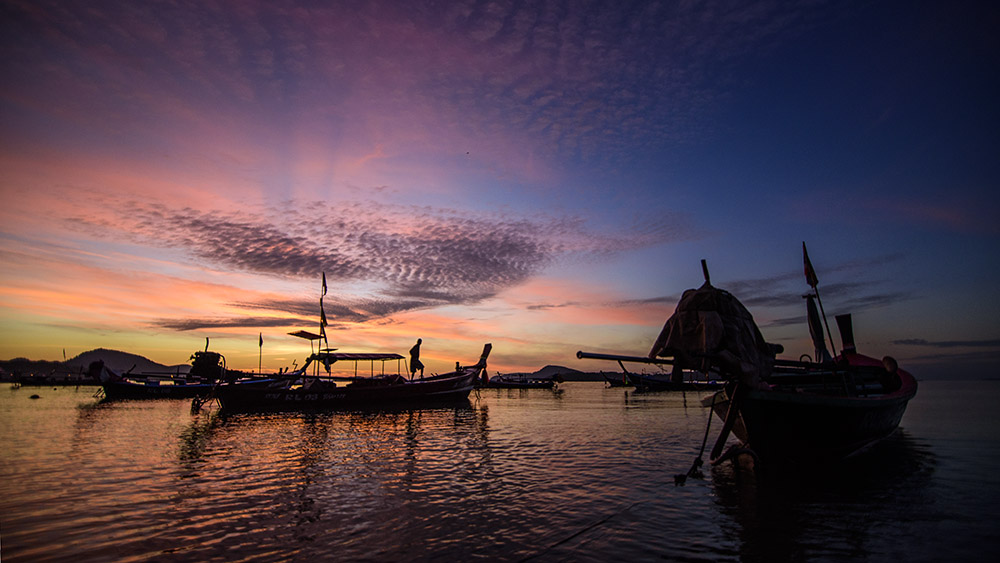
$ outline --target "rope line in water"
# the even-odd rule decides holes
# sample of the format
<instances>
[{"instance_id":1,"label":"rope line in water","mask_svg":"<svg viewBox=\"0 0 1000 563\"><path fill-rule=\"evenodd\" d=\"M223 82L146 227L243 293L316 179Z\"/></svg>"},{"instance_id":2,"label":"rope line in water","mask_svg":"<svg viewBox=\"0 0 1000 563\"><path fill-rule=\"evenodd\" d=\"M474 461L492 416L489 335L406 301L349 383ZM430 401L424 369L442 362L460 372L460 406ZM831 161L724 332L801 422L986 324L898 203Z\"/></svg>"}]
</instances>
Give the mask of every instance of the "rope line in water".
<instances>
[{"instance_id":1,"label":"rope line in water","mask_svg":"<svg viewBox=\"0 0 1000 563\"><path fill-rule=\"evenodd\" d=\"M684 485L688 477L702 477L701 470L703 463L702 456L706 446L711 426L712 418L714 414L714 407L718 392L712 395L712 401L708 411L708 419L704 436L700 451L689 470L684 474L676 474L674 477L675 486Z\"/></svg>"},{"instance_id":2,"label":"rope line in water","mask_svg":"<svg viewBox=\"0 0 1000 563\"><path fill-rule=\"evenodd\" d=\"M544 550L521 559L520 562L528 561L544 555L553 549L605 523L615 517L631 509L635 506L646 501L636 501L625 507L580 530L573 534L551 545Z\"/></svg>"},{"instance_id":3,"label":"rope line in water","mask_svg":"<svg viewBox=\"0 0 1000 563\"><path fill-rule=\"evenodd\" d=\"M604 524L613 518L631 509L637 505L646 501L636 501L621 509L601 519L563 539L551 545L545 549L539 552L528 556L519 560L521 562L529 561L544 555L550 551L595 528ZM703 463L702 458L710 431L715 402L718 394L714 394L712 398L712 402L708 410L708 419L704 436L700 451L692 466L686 474L675 475L675 486L683 484L687 477L692 476L698 472Z\"/></svg>"}]
</instances>

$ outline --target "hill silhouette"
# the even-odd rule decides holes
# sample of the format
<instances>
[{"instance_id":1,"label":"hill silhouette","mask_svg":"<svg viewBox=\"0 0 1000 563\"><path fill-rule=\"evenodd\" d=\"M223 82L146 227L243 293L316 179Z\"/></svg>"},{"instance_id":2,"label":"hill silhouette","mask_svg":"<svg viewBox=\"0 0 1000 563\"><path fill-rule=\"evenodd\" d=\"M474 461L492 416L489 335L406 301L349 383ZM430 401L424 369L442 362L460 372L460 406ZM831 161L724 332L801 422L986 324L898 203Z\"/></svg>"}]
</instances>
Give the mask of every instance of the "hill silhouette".
<instances>
[{"instance_id":1,"label":"hill silhouette","mask_svg":"<svg viewBox=\"0 0 1000 563\"><path fill-rule=\"evenodd\" d=\"M99 360L104 361L105 365L114 370L123 372L133 368L133 372L187 373L191 367L186 364L171 366L161 364L139 355L113 350L101 348L82 353L75 357L65 361L33 360L22 357L0 361L0 367L8 374L65 375L69 374L80 375L84 374L91 363Z\"/></svg>"},{"instance_id":2,"label":"hill silhouette","mask_svg":"<svg viewBox=\"0 0 1000 563\"><path fill-rule=\"evenodd\" d=\"M560 375L564 377L567 375L583 373L578 370L556 365L548 365L533 373L534 376L540 378L549 378L555 375Z\"/></svg>"},{"instance_id":3,"label":"hill silhouette","mask_svg":"<svg viewBox=\"0 0 1000 563\"><path fill-rule=\"evenodd\" d=\"M558 374L564 381L604 381L604 377L598 372L585 372L564 366L554 365L548 365L531 374L536 378L545 379L551 378Z\"/></svg>"},{"instance_id":4,"label":"hill silhouette","mask_svg":"<svg viewBox=\"0 0 1000 563\"><path fill-rule=\"evenodd\" d=\"M104 362L107 367L117 371L126 371L134 367L133 372L158 372L187 373L190 367L189 365L168 366L153 361L140 355L102 348L93 350L82 353L63 363L67 368L74 370L82 368L86 369L92 362L100 360Z\"/></svg>"}]
</instances>

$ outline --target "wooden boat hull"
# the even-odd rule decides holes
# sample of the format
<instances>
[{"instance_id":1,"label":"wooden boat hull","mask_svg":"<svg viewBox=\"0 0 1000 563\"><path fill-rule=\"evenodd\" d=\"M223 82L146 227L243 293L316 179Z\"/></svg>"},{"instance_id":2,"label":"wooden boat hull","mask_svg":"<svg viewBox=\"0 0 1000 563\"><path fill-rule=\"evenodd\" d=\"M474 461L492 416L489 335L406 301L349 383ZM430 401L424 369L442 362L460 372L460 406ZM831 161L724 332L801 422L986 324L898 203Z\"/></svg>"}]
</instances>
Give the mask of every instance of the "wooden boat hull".
<instances>
[{"instance_id":1,"label":"wooden boat hull","mask_svg":"<svg viewBox=\"0 0 1000 563\"><path fill-rule=\"evenodd\" d=\"M389 405L436 403L466 400L479 373L476 369L459 374L449 374L411 381L387 378L378 378L331 387L327 384L309 388L283 388L280 380L241 381L219 385L214 394L224 411L317 410Z\"/></svg>"},{"instance_id":2,"label":"wooden boat hull","mask_svg":"<svg viewBox=\"0 0 1000 563\"><path fill-rule=\"evenodd\" d=\"M225 358L221 354L207 350L195 352L192 356L192 366L189 374L119 373L109 368L100 360L91 363L88 369L89 376L102 385L105 398L109 400L127 399L131 400L146 399L187 399L208 395L215 386L218 379L238 373L225 369Z\"/></svg>"},{"instance_id":3,"label":"wooden boat hull","mask_svg":"<svg viewBox=\"0 0 1000 563\"><path fill-rule=\"evenodd\" d=\"M808 396L798 397L790 393L749 392L744 400L741 410L747 434L747 442L756 453L764 458L781 456L804 459L835 459L847 457L890 435L898 426L907 406L909 396L886 399Z\"/></svg>"},{"instance_id":4,"label":"wooden boat hull","mask_svg":"<svg viewBox=\"0 0 1000 563\"><path fill-rule=\"evenodd\" d=\"M162 399L166 398L175 399L188 399L209 394L215 385L208 383L196 383L182 384L178 383L162 385L157 382L107 381L102 384L106 399L114 400Z\"/></svg>"},{"instance_id":5,"label":"wooden boat hull","mask_svg":"<svg viewBox=\"0 0 1000 563\"><path fill-rule=\"evenodd\" d=\"M835 396L789 391L757 390L746 391L740 400L740 418L732 432L761 459L770 461L815 462L834 461L848 457L860 452L893 433L899 425L909 401L916 393L917 385L912 376L900 370L902 385L900 389L888 394L867 397ZM724 421L729 407L729 399L723 398L714 405L715 413Z\"/></svg>"}]
</instances>

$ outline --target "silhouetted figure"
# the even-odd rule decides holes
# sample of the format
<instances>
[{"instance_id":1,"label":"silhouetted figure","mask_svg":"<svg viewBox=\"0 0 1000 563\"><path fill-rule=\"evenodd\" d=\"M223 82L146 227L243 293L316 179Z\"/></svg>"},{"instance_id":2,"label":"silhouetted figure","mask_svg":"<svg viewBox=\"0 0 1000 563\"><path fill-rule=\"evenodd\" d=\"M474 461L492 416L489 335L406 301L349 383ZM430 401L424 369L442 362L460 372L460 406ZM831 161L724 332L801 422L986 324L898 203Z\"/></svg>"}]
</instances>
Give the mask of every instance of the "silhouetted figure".
<instances>
[{"instance_id":1,"label":"silhouetted figure","mask_svg":"<svg viewBox=\"0 0 1000 563\"><path fill-rule=\"evenodd\" d=\"M418 339L410 351L410 362L411 378L415 376L417 370L419 370L422 378L424 366L419 359L419 357L422 340Z\"/></svg>"}]
</instances>

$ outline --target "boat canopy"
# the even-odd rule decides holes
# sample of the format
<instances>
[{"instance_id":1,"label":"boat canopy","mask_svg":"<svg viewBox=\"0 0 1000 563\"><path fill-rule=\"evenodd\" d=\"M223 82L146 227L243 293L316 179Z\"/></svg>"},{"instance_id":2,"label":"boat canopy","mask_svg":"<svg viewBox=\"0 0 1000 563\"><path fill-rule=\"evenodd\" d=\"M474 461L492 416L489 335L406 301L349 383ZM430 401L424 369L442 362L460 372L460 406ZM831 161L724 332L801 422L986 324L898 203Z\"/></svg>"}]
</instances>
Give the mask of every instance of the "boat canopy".
<instances>
[{"instance_id":1,"label":"boat canopy","mask_svg":"<svg viewBox=\"0 0 1000 563\"><path fill-rule=\"evenodd\" d=\"M355 372L356 370L358 361L371 361L374 369L374 362L377 361L401 360L405 358L402 355L394 353L356 353L334 352L333 349L326 349L311 355L306 359L306 363L299 369L297 373L307 373L309 366L315 362L324 366L325 370L329 373L333 364L339 361L355 361Z\"/></svg>"},{"instance_id":2,"label":"boat canopy","mask_svg":"<svg viewBox=\"0 0 1000 563\"><path fill-rule=\"evenodd\" d=\"M403 359L403 355L392 353L351 353L329 352L321 352L312 357L319 361L325 361L329 358L330 362L345 360L350 361L382 361Z\"/></svg>"},{"instance_id":3,"label":"boat canopy","mask_svg":"<svg viewBox=\"0 0 1000 563\"><path fill-rule=\"evenodd\" d=\"M324 338L320 335L303 330L299 330L299 331L287 333L290 335L312 341Z\"/></svg>"}]
</instances>

